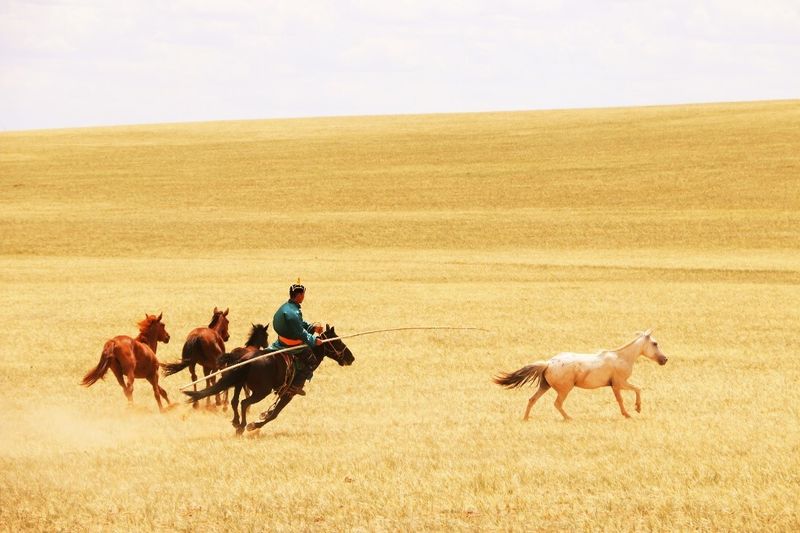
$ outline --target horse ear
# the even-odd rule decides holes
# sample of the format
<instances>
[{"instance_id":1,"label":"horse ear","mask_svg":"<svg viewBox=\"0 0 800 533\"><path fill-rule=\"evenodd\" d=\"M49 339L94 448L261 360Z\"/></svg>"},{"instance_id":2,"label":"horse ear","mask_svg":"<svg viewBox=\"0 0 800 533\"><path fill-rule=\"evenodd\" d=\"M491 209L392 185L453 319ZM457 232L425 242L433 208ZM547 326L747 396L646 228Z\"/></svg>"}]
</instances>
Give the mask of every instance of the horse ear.
<instances>
[{"instance_id":1,"label":"horse ear","mask_svg":"<svg viewBox=\"0 0 800 533\"><path fill-rule=\"evenodd\" d=\"M269 325L268 323L265 327L265 330L268 330L269 329Z\"/></svg>"},{"instance_id":2,"label":"horse ear","mask_svg":"<svg viewBox=\"0 0 800 533\"><path fill-rule=\"evenodd\" d=\"M229 307L228 309L227 307L223 314L223 316L227 316L229 311Z\"/></svg>"},{"instance_id":3,"label":"horse ear","mask_svg":"<svg viewBox=\"0 0 800 533\"><path fill-rule=\"evenodd\" d=\"M163 312L161 313L160 313L157 319L158 321L162 321L161 320L163 316Z\"/></svg>"},{"instance_id":4,"label":"horse ear","mask_svg":"<svg viewBox=\"0 0 800 533\"><path fill-rule=\"evenodd\" d=\"M647 336L651 335L652 331L653 331L651 327L650 329L647 329L643 334L643 336Z\"/></svg>"},{"instance_id":5,"label":"horse ear","mask_svg":"<svg viewBox=\"0 0 800 533\"><path fill-rule=\"evenodd\" d=\"M215 306L213 311L213 315L214 314L216 315L219 311L217 307Z\"/></svg>"}]
</instances>

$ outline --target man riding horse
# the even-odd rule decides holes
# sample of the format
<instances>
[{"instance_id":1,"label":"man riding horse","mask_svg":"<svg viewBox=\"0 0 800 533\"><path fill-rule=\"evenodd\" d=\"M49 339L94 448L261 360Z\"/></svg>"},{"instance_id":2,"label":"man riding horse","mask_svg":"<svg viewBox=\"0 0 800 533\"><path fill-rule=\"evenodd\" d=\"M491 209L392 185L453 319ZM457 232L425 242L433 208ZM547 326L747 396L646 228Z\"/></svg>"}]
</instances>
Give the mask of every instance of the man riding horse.
<instances>
[{"instance_id":1,"label":"man riding horse","mask_svg":"<svg viewBox=\"0 0 800 533\"><path fill-rule=\"evenodd\" d=\"M278 350L298 346L303 346L290 352L294 357L296 370L294 378L287 393L291 395L305 395L303 387L306 380L310 380L317 362L311 348L323 343L317 336L324 331L320 323L309 324L303 320L301 305L304 301L305 287L297 282L289 288L289 300L279 307L274 315L272 323L273 329L278 334L278 339L270 346L270 350Z\"/></svg>"}]
</instances>

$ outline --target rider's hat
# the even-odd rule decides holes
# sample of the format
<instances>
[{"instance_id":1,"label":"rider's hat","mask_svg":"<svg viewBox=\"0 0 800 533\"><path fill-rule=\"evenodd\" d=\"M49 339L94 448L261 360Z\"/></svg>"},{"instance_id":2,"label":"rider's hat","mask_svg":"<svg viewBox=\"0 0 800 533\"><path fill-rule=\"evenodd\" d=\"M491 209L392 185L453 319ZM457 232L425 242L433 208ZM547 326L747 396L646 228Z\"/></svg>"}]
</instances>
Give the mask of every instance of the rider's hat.
<instances>
[{"instance_id":1,"label":"rider's hat","mask_svg":"<svg viewBox=\"0 0 800 533\"><path fill-rule=\"evenodd\" d=\"M300 283L300 279L298 278L296 283L292 285L291 286L289 290L290 297L294 297L297 294L306 292L305 291L305 287Z\"/></svg>"}]
</instances>

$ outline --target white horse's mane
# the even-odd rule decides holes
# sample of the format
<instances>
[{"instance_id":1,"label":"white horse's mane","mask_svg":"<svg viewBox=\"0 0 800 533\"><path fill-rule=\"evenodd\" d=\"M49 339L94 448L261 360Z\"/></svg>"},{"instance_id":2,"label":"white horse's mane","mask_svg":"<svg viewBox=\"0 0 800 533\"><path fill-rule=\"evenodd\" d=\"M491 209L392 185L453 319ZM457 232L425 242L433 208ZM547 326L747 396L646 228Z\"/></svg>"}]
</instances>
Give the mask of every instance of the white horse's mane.
<instances>
[{"instance_id":1,"label":"white horse's mane","mask_svg":"<svg viewBox=\"0 0 800 533\"><path fill-rule=\"evenodd\" d=\"M619 351L631 345L636 342L641 338L651 335L653 331L653 328L650 328L643 332L637 331L634 339L623 345L611 351Z\"/></svg>"}]
</instances>

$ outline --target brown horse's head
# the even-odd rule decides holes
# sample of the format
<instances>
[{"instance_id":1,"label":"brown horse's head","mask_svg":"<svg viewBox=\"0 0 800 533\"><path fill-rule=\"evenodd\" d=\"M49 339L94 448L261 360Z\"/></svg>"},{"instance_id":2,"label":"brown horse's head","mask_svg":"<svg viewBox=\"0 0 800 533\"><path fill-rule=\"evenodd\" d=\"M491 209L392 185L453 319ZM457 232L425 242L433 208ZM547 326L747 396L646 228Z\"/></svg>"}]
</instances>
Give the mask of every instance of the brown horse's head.
<instances>
[{"instance_id":1,"label":"brown horse's head","mask_svg":"<svg viewBox=\"0 0 800 533\"><path fill-rule=\"evenodd\" d=\"M216 331L226 343L229 339L228 326L229 322L227 318L229 307L224 311L220 310L215 306L213 313L213 315L208 327Z\"/></svg>"},{"instance_id":2,"label":"brown horse's head","mask_svg":"<svg viewBox=\"0 0 800 533\"><path fill-rule=\"evenodd\" d=\"M170 336L166 330L164 325L161 321L163 314L162 313L157 316L145 314L145 319L138 323L140 334L140 338L147 339L153 339L158 342L169 343Z\"/></svg>"}]
</instances>

